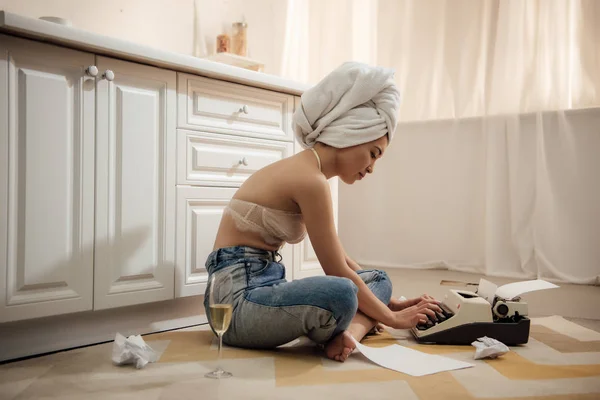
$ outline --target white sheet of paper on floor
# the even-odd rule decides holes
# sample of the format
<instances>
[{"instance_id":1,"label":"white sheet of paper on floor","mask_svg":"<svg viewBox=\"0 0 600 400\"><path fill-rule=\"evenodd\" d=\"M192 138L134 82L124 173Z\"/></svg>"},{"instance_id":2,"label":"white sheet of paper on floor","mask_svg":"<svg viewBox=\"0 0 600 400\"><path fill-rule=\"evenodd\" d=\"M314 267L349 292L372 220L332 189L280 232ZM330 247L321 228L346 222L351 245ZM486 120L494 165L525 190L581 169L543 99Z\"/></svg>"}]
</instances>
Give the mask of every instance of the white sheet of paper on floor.
<instances>
[{"instance_id":1,"label":"white sheet of paper on floor","mask_svg":"<svg viewBox=\"0 0 600 400\"><path fill-rule=\"evenodd\" d=\"M127 338L117 332L113 345L112 356L113 363L117 365L134 364L139 369L144 368L148 362L155 362L159 359L157 354L149 345L148 346L140 335L132 335Z\"/></svg>"},{"instance_id":2,"label":"white sheet of paper on floor","mask_svg":"<svg viewBox=\"0 0 600 400\"><path fill-rule=\"evenodd\" d=\"M534 291L542 290L546 289L557 288L558 286L549 282L542 280L539 279L535 280L516 282L504 285L499 287L496 291L496 296L502 299L507 300L511 300L518 297L522 294Z\"/></svg>"},{"instance_id":3,"label":"white sheet of paper on floor","mask_svg":"<svg viewBox=\"0 0 600 400\"><path fill-rule=\"evenodd\" d=\"M410 375L415 376L421 376L446 371L473 367L474 365L469 363L442 356L428 354L396 344L382 348L375 348L366 346L355 341L357 349L367 358L373 362L383 367Z\"/></svg>"}]
</instances>

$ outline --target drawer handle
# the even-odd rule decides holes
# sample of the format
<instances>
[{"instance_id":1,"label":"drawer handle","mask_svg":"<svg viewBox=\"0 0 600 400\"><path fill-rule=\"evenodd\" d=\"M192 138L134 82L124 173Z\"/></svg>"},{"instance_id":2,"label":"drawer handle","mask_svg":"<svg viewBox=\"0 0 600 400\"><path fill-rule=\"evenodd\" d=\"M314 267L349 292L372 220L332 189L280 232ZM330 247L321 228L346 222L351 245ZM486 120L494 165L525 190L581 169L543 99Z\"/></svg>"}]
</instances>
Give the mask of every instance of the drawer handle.
<instances>
[{"instance_id":1,"label":"drawer handle","mask_svg":"<svg viewBox=\"0 0 600 400\"><path fill-rule=\"evenodd\" d=\"M240 113L248 114L249 113L249 109L247 105L243 105L239 110Z\"/></svg>"},{"instance_id":2,"label":"drawer handle","mask_svg":"<svg viewBox=\"0 0 600 400\"><path fill-rule=\"evenodd\" d=\"M243 158L239 160L239 164L242 165L246 166L248 165L248 161L247 161L246 157L243 157Z\"/></svg>"}]
</instances>

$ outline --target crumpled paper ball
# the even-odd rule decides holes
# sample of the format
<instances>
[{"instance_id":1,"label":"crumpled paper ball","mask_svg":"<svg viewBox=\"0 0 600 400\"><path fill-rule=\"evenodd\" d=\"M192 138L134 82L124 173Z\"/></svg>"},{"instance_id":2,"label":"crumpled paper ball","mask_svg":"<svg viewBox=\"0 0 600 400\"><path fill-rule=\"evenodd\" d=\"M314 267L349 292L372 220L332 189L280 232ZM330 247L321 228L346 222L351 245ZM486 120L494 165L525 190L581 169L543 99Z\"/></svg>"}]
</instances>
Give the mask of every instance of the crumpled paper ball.
<instances>
[{"instance_id":1,"label":"crumpled paper ball","mask_svg":"<svg viewBox=\"0 0 600 400\"><path fill-rule=\"evenodd\" d=\"M499 341L495 339L485 336L478 339L471 344L476 347L474 359L495 358L506 353L510 350L506 345Z\"/></svg>"},{"instance_id":2,"label":"crumpled paper ball","mask_svg":"<svg viewBox=\"0 0 600 400\"><path fill-rule=\"evenodd\" d=\"M112 355L112 360L115 365L135 364L136 368L140 369L145 367L150 362L155 362L158 360L158 356L154 350L148 345L145 342L140 335L132 335L126 338L119 333L117 333L114 341Z\"/></svg>"}]
</instances>

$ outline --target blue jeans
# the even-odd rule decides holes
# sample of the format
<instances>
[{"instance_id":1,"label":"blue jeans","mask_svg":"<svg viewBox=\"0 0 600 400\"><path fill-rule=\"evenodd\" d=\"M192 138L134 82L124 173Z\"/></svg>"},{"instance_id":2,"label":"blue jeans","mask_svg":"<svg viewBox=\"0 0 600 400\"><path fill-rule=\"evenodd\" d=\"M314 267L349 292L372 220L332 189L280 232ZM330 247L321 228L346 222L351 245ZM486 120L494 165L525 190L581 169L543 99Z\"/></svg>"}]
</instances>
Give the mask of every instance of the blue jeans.
<instances>
[{"instance_id":1,"label":"blue jeans","mask_svg":"<svg viewBox=\"0 0 600 400\"><path fill-rule=\"evenodd\" d=\"M312 277L286 282L285 277L285 266L276 260L277 253L250 247L236 246L217 250L211 253L206 262L206 267L209 274L230 274L233 282L233 311L231 325L222 338L225 343L232 346L250 348L273 348L291 341L301 336L306 336L318 343L325 343L347 328L357 312L358 305L356 285L348 278L325 276ZM362 270L357 273L374 294L385 304L389 303L392 292L391 282L385 272L377 270ZM208 289L204 301L206 314L210 321Z\"/></svg>"}]
</instances>

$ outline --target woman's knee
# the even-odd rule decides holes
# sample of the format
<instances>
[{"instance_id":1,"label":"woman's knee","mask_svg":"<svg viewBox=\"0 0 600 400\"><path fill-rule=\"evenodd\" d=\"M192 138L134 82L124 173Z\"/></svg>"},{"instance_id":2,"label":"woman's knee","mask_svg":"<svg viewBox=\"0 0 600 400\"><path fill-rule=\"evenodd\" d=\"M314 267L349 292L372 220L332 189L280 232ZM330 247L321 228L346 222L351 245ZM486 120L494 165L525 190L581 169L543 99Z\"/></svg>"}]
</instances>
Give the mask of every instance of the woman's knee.
<instances>
[{"instance_id":1,"label":"woman's knee","mask_svg":"<svg viewBox=\"0 0 600 400\"><path fill-rule=\"evenodd\" d=\"M348 278L327 276L323 277L308 278L306 279L314 279L315 285L312 287L313 291L310 297L310 303L325 311L335 320L337 325L347 326L355 315L358 308L358 300L357 296L358 290L357 286Z\"/></svg>"},{"instance_id":2,"label":"woman's knee","mask_svg":"<svg viewBox=\"0 0 600 400\"><path fill-rule=\"evenodd\" d=\"M388 304L391 298L393 289L392 283L387 273L381 270L374 269L372 270L366 270L359 273L364 282L369 286L371 290L384 304Z\"/></svg>"},{"instance_id":3,"label":"woman's knee","mask_svg":"<svg viewBox=\"0 0 600 400\"><path fill-rule=\"evenodd\" d=\"M358 309L358 297L357 299L358 288L350 279L337 277L326 277L320 281L323 285L318 289L318 293L313 294L313 299L319 299L320 307L323 311L314 313L313 316L318 317L318 321L309 333L309 337L319 343L323 343L348 328Z\"/></svg>"},{"instance_id":4,"label":"woman's knee","mask_svg":"<svg viewBox=\"0 0 600 400\"><path fill-rule=\"evenodd\" d=\"M330 292L331 298L331 309L337 321L338 320L343 317L348 317L353 318L358 308L358 297L357 299L358 288L350 279L346 278L334 277L328 284L327 290Z\"/></svg>"},{"instance_id":5,"label":"woman's knee","mask_svg":"<svg viewBox=\"0 0 600 400\"><path fill-rule=\"evenodd\" d=\"M381 270L372 270L375 274L375 279L373 279L377 282L381 282L383 284L381 285L386 285L390 287L391 289L392 285L392 284L391 280L386 272Z\"/></svg>"}]
</instances>

